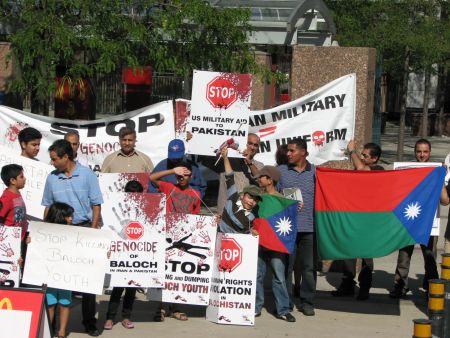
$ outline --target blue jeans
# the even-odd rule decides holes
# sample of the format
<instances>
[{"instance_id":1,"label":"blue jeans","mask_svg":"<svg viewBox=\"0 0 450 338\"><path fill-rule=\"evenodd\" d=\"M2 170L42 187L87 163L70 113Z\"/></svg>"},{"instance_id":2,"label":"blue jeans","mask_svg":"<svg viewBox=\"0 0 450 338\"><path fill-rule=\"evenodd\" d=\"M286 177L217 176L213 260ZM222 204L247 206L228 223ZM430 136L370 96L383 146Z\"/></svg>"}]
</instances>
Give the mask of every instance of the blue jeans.
<instances>
[{"instance_id":1,"label":"blue jeans","mask_svg":"<svg viewBox=\"0 0 450 338\"><path fill-rule=\"evenodd\" d=\"M289 295L292 293L292 271L296 272L296 287L300 287L300 307L307 305L312 307L315 295L317 278L316 267L317 259L316 251L317 249L316 244L315 233L309 232L298 232L296 243L297 244L294 252L289 255L289 262L287 278L287 284ZM290 304L291 309L293 309L293 301Z\"/></svg>"},{"instance_id":2,"label":"blue jeans","mask_svg":"<svg viewBox=\"0 0 450 338\"><path fill-rule=\"evenodd\" d=\"M260 313L264 304L264 279L265 277L267 264L269 264L273 274L272 283L272 290L274 295L276 307L276 311L278 315L283 315L290 312L290 301L286 283L286 268L288 261L288 255L283 253L266 249L260 246L258 252L257 280L256 291L256 298L255 307L256 313Z\"/></svg>"}]
</instances>

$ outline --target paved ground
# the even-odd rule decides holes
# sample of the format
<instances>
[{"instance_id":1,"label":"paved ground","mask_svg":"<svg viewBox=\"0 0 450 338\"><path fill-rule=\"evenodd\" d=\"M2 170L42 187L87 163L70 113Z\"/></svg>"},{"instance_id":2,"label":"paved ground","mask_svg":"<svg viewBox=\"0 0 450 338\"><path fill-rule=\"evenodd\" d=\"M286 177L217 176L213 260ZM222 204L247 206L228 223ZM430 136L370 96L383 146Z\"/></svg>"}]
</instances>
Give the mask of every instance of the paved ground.
<instances>
[{"instance_id":1,"label":"paved ground","mask_svg":"<svg viewBox=\"0 0 450 338\"><path fill-rule=\"evenodd\" d=\"M411 337L413 330L412 320L416 318L427 318L425 296L424 292L419 289L423 276L423 261L420 249L415 249L410 272L410 287L413 293L403 300L393 300L388 297L388 292L392 287L397 253L375 260L374 284L369 301L359 302L352 298L333 298L330 293L340 282L340 274L331 272L318 277L316 304L316 317L306 317L297 311L293 313L297 319L297 323L287 323L277 319L266 311L257 319L255 327L224 326L208 322L204 318L204 309L197 307L188 307L184 309L191 317L185 322L169 319L162 323L151 322L155 309L155 303L146 302L140 294L137 300L132 314L137 328L128 331L119 324L115 325L112 331L103 332L101 336L118 338L135 337L176 337L181 336L185 338L196 337L230 337L234 338L269 337L359 337ZM397 129L391 125L387 129L387 134L382 136L383 162L388 166L395 160ZM442 161L450 149L449 138L432 137L432 161ZM80 320L81 305L76 300L72 313L70 324L71 331L70 338L87 337L82 331ZM99 301L99 328L104 322L108 296L100 296ZM417 137L407 137L405 144L405 160L414 160L412 148ZM441 234L443 234L448 217L441 217ZM443 250L443 235L438 244L440 254ZM273 309L273 300L268 299L267 304L269 309ZM447 216L449 208L442 208L441 215Z\"/></svg>"}]
</instances>

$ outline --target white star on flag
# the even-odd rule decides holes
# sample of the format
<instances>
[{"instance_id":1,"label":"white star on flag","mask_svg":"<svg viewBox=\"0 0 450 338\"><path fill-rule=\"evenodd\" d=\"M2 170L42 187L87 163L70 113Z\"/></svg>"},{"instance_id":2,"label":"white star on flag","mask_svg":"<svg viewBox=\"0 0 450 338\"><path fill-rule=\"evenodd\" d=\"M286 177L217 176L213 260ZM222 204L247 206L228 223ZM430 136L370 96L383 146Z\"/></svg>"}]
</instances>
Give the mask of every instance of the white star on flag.
<instances>
[{"instance_id":1,"label":"white star on flag","mask_svg":"<svg viewBox=\"0 0 450 338\"><path fill-rule=\"evenodd\" d=\"M409 220L413 220L419 216L422 210L420 204L417 202L412 202L408 204L404 211L405 217Z\"/></svg>"},{"instance_id":2,"label":"white star on flag","mask_svg":"<svg viewBox=\"0 0 450 338\"><path fill-rule=\"evenodd\" d=\"M292 229L292 226L290 218L286 217L283 217L278 220L276 226L275 224L276 232L284 236L289 234Z\"/></svg>"}]
</instances>

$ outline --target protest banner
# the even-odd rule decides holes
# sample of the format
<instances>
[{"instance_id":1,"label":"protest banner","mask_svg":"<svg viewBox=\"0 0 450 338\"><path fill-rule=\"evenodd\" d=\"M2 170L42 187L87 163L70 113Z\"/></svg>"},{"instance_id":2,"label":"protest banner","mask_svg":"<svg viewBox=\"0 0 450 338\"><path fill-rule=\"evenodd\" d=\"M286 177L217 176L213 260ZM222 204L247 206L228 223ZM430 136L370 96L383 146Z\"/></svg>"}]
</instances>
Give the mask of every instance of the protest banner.
<instances>
[{"instance_id":1,"label":"protest banner","mask_svg":"<svg viewBox=\"0 0 450 338\"><path fill-rule=\"evenodd\" d=\"M27 338L48 338L52 337L50 327L50 325L45 306L45 291L38 289L29 289L17 288L13 289L0 287L0 325L2 337Z\"/></svg>"},{"instance_id":2,"label":"protest banner","mask_svg":"<svg viewBox=\"0 0 450 338\"><path fill-rule=\"evenodd\" d=\"M307 159L312 163L317 165L332 160L345 160L344 151L349 141L354 136L356 85L356 74L350 74L335 80L301 98L268 110L250 112L249 132L259 135L261 142L257 159L267 165L275 163L275 153L279 145L288 143L291 138L302 138L307 142L309 155Z\"/></svg>"},{"instance_id":3,"label":"protest banner","mask_svg":"<svg viewBox=\"0 0 450 338\"><path fill-rule=\"evenodd\" d=\"M49 157L47 152L45 151L46 158L45 161L38 161L27 158L20 155L20 146L19 149L11 147L7 147L3 145L0 145L0 168L8 164L17 164L22 166L24 170L24 175L26 179L25 187L20 192L26 205L27 210L27 214L38 219L43 219L44 208L41 204L41 202L46 180L48 174L52 172L55 168L49 164ZM5 188L4 183L0 181L0 185Z\"/></svg>"},{"instance_id":4,"label":"protest banner","mask_svg":"<svg viewBox=\"0 0 450 338\"><path fill-rule=\"evenodd\" d=\"M50 287L94 294L102 294L107 264L107 252L111 243L111 232L106 230L75 226L31 221L29 228L30 232L31 242L28 247L23 279L23 283L34 285L46 284Z\"/></svg>"},{"instance_id":5,"label":"protest banner","mask_svg":"<svg viewBox=\"0 0 450 338\"><path fill-rule=\"evenodd\" d=\"M165 238L165 196L160 194L109 192L103 195L104 201L102 208L102 216L104 227L110 230L112 234L111 251L108 267L108 272L111 276L110 286L133 287L164 287L164 260L166 243ZM103 188L107 188L106 180L119 176L123 174L112 174L106 175L102 174L100 180Z\"/></svg>"},{"instance_id":6,"label":"protest banner","mask_svg":"<svg viewBox=\"0 0 450 338\"><path fill-rule=\"evenodd\" d=\"M103 197L108 198L108 193L115 193L124 192L125 186L128 182L134 180L139 182L143 187L146 192L149 181L149 173L98 173L99 186L101 187Z\"/></svg>"},{"instance_id":7,"label":"protest banner","mask_svg":"<svg viewBox=\"0 0 450 338\"><path fill-rule=\"evenodd\" d=\"M149 294L149 299L173 303L178 303L196 305L208 305L212 273L212 269L214 262L214 251L217 229L217 218L214 216L196 215L175 213L170 213L166 215L166 240L168 244L165 257L166 263L165 288L161 290L152 290Z\"/></svg>"},{"instance_id":8,"label":"protest banner","mask_svg":"<svg viewBox=\"0 0 450 338\"><path fill-rule=\"evenodd\" d=\"M215 156L222 146L230 147L229 157L241 157L239 149L244 150L247 141L249 108L251 99L251 75L200 71L194 71L192 92L191 111L187 128L192 134L192 138L187 144L187 153L193 154Z\"/></svg>"},{"instance_id":9,"label":"protest banner","mask_svg":"<svg viewBox=\"0 0 450 338\"><path fill-rule=\"evenodd\" d=\"M438 167L442 166L442 163L436 162L394 162L393 167L394 170L408 169L410 168L433 167ZM436 210L436 213L434 218L430 236L439 236L440 232L440 208L438 203Z\"/></svg>"},{"instance_id":10,"label":"protest banner","mask_svg":"<svg viewBox=\"0 0 450 338\"><path fill-rule=\"evenodd\" d=\"M219 233L216 240L215 259L215 263L213 267L213 276L211 282L211 292L206 313L207 320L221 324L254 325L256 286L257 263L258 255L258 238L252 235L240 234L229 234Z\"/></svg>"},{"instance_id":11,"label":"protest banner","mask_svg":"<svg viewBox=\"0 0 450 338\"><path fill-rule=\"evenodd\" d=\"M175 138L180 139L186 141L186 128L190 113L190 100L182 99L176 99L175 102Z\"/></svg>"},{"instance_id":12,"label":"protest banner","mask_svg":"<svg viewBox=\"0 0 450 338\"><path fill-rule=\"evenodd\" d=\"M64 134L71 130L77 131L80 136L80 147L78 153L78 158L81 163L87 163L95 171L99 171L105 157L120 148L118 133L121 128L125 126L136 130L138 142L152 138L158 142L139 142L139 150L143 152L150 157L154 164L167 157L167 145L174 137L174 127L173 106L171 101L165 101L130 112L108 118L87 121L59 119L37 115L0 105L0 132L3 136L0 140L0 144L12 149L14 154L20 154L20 146L17 139L19 131L26 127L34 127L42 133L41 150L38 155L39 160L48 163L49 159L47 148L56 140L62 138Z\"/></svg>"},{"instance_id":13,"label":"protest banner","mask_svg":"<svg viewBox=\"0 0 450 338\"><path fill-rule=\"evenodd\" d=\"M0 286L13 287L19 287L20 271L18 261L21 255L21 227L13 227L0 225Z\"/></svg>"}]
</instances>

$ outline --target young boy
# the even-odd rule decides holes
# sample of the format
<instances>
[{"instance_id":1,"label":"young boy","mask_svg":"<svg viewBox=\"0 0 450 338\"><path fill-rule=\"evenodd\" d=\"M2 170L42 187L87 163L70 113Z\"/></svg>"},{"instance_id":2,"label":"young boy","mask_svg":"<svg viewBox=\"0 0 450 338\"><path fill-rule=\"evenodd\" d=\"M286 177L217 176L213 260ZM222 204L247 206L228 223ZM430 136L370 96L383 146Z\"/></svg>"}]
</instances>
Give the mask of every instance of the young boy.
<instances>
[{"instance_id":1,"label":"young boy","mask_svg":"<svg viewBox=\"0 0 450 338\"><path fill-rule=\"evenodd\" d=\"M25 185L26 180L24 176L22 166L15 164L10 164L2 167L0 175L3 182L7 187L0 198L0 226L12 226L21 228L21 256L18 262L21 267L23 265L26 254L26 242L28 227L28 223L26 215L26 209L24 201L20 193L20 191Z\"/></svg>"},{"instance_id":2,"label":"young boy","mask_svg":"<svg viewBox=\"0 0 450 338\"><path fill-rule=\"evenodd\" d=\"M192 173L192 168L190 164L186 162L181 162L178 167L172 168L174 169L165 170L151 174L149 178L152 184L158 188L160 192L165 193L167 198L166 207L168 213L173 212L195 214L200 214L201 192L189 186ZM170 304L168 308L171 308L171 317L183 321L188 320L187 314L178 310L175 304ZM163 303L160 303L159 309L153 318L157 322L161 322L165 320L166 312L163 307ZM166 182L161 180L162 177L173 174L176 174L177 183Z\"/></svg>"},{"instance_id":3,"label":"young boy","mask_svg":"<svg viewBox=\"0 0 450 338\"><path fill-rule=\"evenodd\" d=\"M296 322L295 318L290 312L290 297L287 289L286 280L286 269L288 262L288 254L271 250L259 245L258 256L257 279L256 293L255 314L257 317L261 315L261 311L264 304L264 282L267 265L270 266L272 273L272 289L275 300L276 308L276 318L290 322ZM281 176L280 170L273 166L265 166L258 172L258 181L259 185L265 194L281 197L284 196L276 190L276 186Z\"/></svg>"},{"instance_id":4,"label":"young boy","mask_svg":"<svg viewBox=\"0 0 450 338\"><path fill-rule=\"evenodd\" d=\"M36 156L38 155L40 148L40 143L42 138L42 134L36 129L31 127L27 127L20 131L18 137L19 142L21 149L21 156L36 160Z\"/></svg>"},{"instance_id":5,"label":"young boy","mask_svg":"<svg viewBox=\"0 0 450 338\"><path fill-rule=\"evenodd\" d=\"M238 194L234 180L234 173L227 155L228 149L224 148L221 153L224 161L225 177L227 189L227 197L219 226L219 231L225 233L240 233L247 234L251 233L255 234L252 230L252 222L255 218L255 212L253 211L260 199L261 191L257 186L251 185L245 186L242 192Z\"/></svg>"},{"instance_id":6,"label":"young boy","mask_svg":"<svg viewBox=\"0 0 450 338\"><path fill-rule=\"evenodd\" d=\"M172 212L196 214L200 214L201 193L193 188L189 185L192 174L192 168L190 164L186 162L181 162L178 167L172 168L174 169L165 170L151 174L149 178L152 184L158 188L160 192L166 193L167 198L167 212ZM178 182L175 184L161 180L161 178L175 173Z\"/></svg>"}]
</instances>

